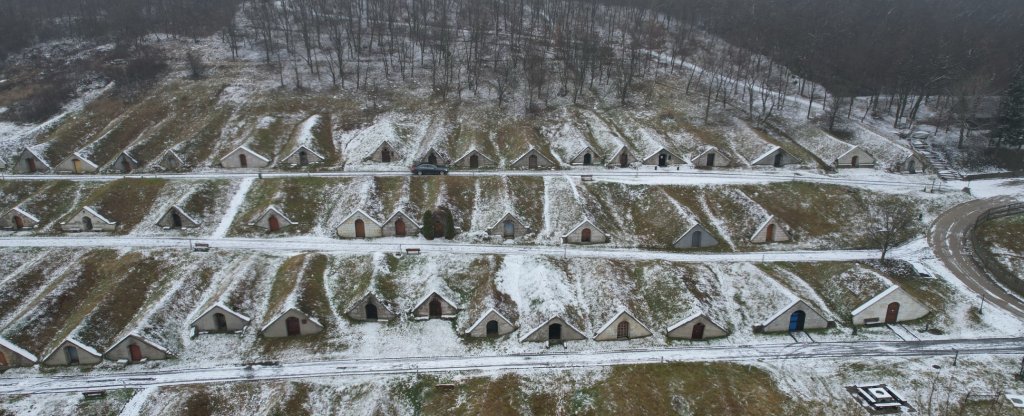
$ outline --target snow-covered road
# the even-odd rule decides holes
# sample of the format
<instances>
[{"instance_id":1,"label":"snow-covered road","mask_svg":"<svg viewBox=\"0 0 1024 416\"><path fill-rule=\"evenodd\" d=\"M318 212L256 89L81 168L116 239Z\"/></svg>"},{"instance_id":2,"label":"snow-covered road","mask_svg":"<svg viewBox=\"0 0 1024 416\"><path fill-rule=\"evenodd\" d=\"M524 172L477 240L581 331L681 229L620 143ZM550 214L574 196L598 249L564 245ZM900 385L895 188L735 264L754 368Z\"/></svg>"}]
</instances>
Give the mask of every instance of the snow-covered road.
<instances>
[{"instance_id":1,"label":"snow-covered road","mask_svg":"<svg viewBox=\"0 0 1024 416\"><path fill-rule=\"evenodd\" d=\"M419 249L421 254L442 253L489 255L541 255L561 257L602 258L630 260L661 260L678 262L753 262L848 261L874 259L880 256L879 250L809 250L721 253L685 253L626 248L601 248L597 247L508 245L455 243L442 240L427 241L418 240L413 243L400 238L385 238L373 240L343 240L313 237L253 238L198 238L194 239L174 237L114 237L72 236L68 237L24 237L0 238L0 247L79 248L100 248L104 247L144 249L151 248L190 248L193 243L206 243L214 250L256 250L280 252L301 251L334 252L358 254L369 254L381 252L405 253L407 249ZM901 253L897 249L890 257L899 258Z\"/></svg>"},{"instance_id":2,"label":"snow-covered road","mask_svg":"<svg viewBox=\"0 0 1024 416\"><path fill-rule=\"evenodd\" d=\"M422 373L472 372L476 374L570 368L592 368L616 365L673 362L743 362L822 358L863 360L875 357L918 357L984 354L995 355L1024 353L1024 339L1018 338L896 342L800 343L749 345L668 347L651 349L559 353L556 347L544 353L488 356L453 356L359 359L181 369L107 372L101 370L73 375L6 375L0 379L0 395L60 393L107 390L128 388L145 389L150 387L284 379Z\"/></svg>"}]
</instances>

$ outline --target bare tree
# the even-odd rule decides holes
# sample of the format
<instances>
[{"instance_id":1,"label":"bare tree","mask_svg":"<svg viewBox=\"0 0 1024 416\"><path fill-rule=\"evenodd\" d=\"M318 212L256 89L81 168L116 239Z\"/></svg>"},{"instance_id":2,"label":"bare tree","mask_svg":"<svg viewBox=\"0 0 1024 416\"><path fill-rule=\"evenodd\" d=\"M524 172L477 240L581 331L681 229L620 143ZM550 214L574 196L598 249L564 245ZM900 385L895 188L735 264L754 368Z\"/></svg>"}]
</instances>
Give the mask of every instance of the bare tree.
<instances>
[{"instance_id":1,"label":"bare tree","mask_svg":"<svg viewBox=\"0 0 1024 416\"><path fill-rule=\"evenodd\" d=\"M205 75L206 69L206 65L203 61L199 53L193 50L191 50L186 53L186 61L189 71L189 77L193 79L200 79Z\"/></svg>"},{"instance_id":2,"label":"bare tree","mask_svg":"<svg viewBox=\"0 0 1024 416\"><path fill-rule=\"evenodd\" d=\"M886 254L891 248L911 235L920 215L917 209L910 201L894 196L888 196L868 206L868 217L873 219L866 231L867 238L873 245L881 250L880 261L885 261Z\"/></svg>"}]
</instances>

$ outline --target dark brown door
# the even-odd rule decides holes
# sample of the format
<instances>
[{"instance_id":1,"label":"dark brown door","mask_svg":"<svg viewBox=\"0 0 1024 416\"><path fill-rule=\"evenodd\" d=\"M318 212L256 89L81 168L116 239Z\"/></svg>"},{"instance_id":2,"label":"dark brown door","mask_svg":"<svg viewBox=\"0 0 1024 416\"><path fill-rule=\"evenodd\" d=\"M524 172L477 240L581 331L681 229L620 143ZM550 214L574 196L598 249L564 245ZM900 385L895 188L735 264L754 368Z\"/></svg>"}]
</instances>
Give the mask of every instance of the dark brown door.
<instances>
[{"instance_id":1,"label":"dark brown door","mask_svg":"<svg viewBox=\"0 0 1024 416\"><path fill-rule=\"evenodd\" d=\"M562 328L561 324L555 324L551 324L548 329L548 340L562 340Z\"/></svg>"},{"instance_id":2,"label":"dark brown door","mask_svg":"<svg viewBox=\"0 0 1024 416\"><path fill-rule=\"evenodd\" d=\"M588 228L584 228L581 232L581 242L591 242L591 230Z\"/></svg>"},{"instance_id":3,"label":"dark brown door","mask_svg":"<svg viewBox=\"0 0 1024 416\"><path fill-rule=\"evenodd\" d=\"M369 302L365 307L365 316L367 320L378 320L378 311L376 306Z\"/></svg>"},{"instance_id":4,"label":"dark brown door","mask_svg":"<svg viewBox=\"0 0 1024 416\"><path fill-rule=\"evenodd\" d=\"M29 173L35 173L37 169L36 166L34 159L28 158L26 160L27 169Z\"/></svg>"},{"instance_id":5,"label":"dark brown door","mask_svg":"<svg viewBox=\"0 0 1024 416\"><path fill-rule=\"evenodd\" d=\"M123 160L122 158L122 164L123 172L126 173L130 173L132 170L130 163L127 159L128 158L124 158Z\"/></svg>"},{"instance_id":6,"label":"dark brown door","mask_svg":"<svg viewBox=\"0 0 1024 416\"><path fill-rule=\"evenodd\" d=\"M20 216L16 215L14 216L13 217L14 227L16 230L20 230L24 227L24 223L22 218Z\"/></svg>"},{"instance_id":7,"label":"dark brown door","mask_svg":"<svg viewBox=\"0 0 1024 416\"><path fill-rule=\"evenodd\" d=\"M268 221L268 226L270 231L276 231L280 229L280 225L279 221L276 216L272 214L269 218Z\"/></svg>"},{"instance_id":8,"label":"dark brown door","mask_svg":"<svg viewBox=\"0 0 1024 416\"><path fill-rule=\"evenodd\" d=\"M703 338L704 334L705 326L703 323L696 323L693 327L691 337L693 339L699 340Z\"/></svg>"},{"instance_id":9,"label":"dark brown door","mask_svg":"<svg viewBox=\"0 0 1024 416\"><path fill-rule=\"evenodd\" d=\"M299 152L299 165L304 166L308 165L309 161L307 153L304 150Z\"/></svg>"},{"instance_id":10,"label":"dark brown door","mask_svg":"<svg viewBox=\"0 0 1024 416\"><path fill-rule=\"evenodd\" d=\"M135 344L130 344L128 348L130 355L130 362L138 362L142 360L142 355L141 350L139 346Z\"/></svg>"},{"instance_id":11,"label":"dark brown door","mask_svg":"<svg viewBox=\"0 0 1024 416\"><path fill-rule=\"evenodd\" d=\"M469 162L470 168L478 168L479 166L479 157L475 154L470 156Z\"/></svg>"},{"instance_id":12,"label":"dark brown door","mask_svg":"<svg viewBox=\"0 0 1024 416\"><path fill-rule=\"evenodd\" d=\"M387 163L391 162L391 152L386 148L385 148L381 150L381 161L385 163Z\"/></svg>"},{"instance_id":13,"label":"dark brown door","mask_svg":"<svg viewBox=\"0 0 1024 416\"><path fill-rule=\"evenodd\" d=\"M82 218L82 222L83 230L86 231L90 231L93 229L93 225L92 220L90 217L84 216Z\"/></svg>"},{"instance_id":14,"label":"dark brown door","mask_svg":"<svg viewBox=\"0 0 1024 416\"><path fill-rule=\"evenodd\" d=\"M667 155L663 153L664 154L659 154L658 165L660 167L667 167Z\"/></svg>"},{"instance_id":15,"label":"dark brown door","mask_svg":"<svg viewBox=\"0 0 1024 416\"><path fill-rule=\"evenodd\" d=\"M494 337L498 335L499 330L499 326L497 320L492 320L487 322L486 327L486 335L489 337Z\"/></svg>"},{"instance_id":16,"label":"dark brown door","mask_svg":"<svg viewBox=\"0 0 1024 416\"><path fill-rule=\"evenodd\" d=\"M172 228L181 228L182 226L182 221L181 217L176 211L172 211L171 214L172 224Z\"/></svg>"},{"instance_id":17,"label":"dark brown door","mask_svg":"<svg viewBox=\"0 0 1024 416\"><path fill-rule=\"evenodd\" d=\"M6 359L5 355L1 352L0 353L0 366L4 367L8 366L8 362Z\"/></svg>"},{"instance_id":18,"label":"dark brown door","mask_svg":"<svg viewBox=\"0 0 1024 416\"><path fill-rule=\"evenodd\" d=\"M299 318L295 317L290 317L286 319L287 336L296 336L301 335L300 322Z\"/></svg>"},{"instance_id":19,"label":"dark brown door","mask_svg":"<svg viewBox=\"0 0 1024 416\"><path fill-rule=\"evenodd\" d=\"M624 168L629 166L628 159L628 154L624 151L620 156L620 167Z\"/></svg>"},{"instance_id":20,"label":"dark brown door","mask_svg":"<svg viewBox=\"0 0 1024 416\"><path fill-rule=\"evenodd\" d=\"M358 238L365 238L365 225L363 220L359 219L357 219L354 224L355 228L355 237Z\"/></svg>"},{"instance_id":21,"label":"dark brown door","mask_svg":"<svg viewBox=\"0 0 1024 416\"><path fill-rule=\"evenodd\" d=\"M73 346L65 346L64 350L66 361L67 363L72 365L79 364L80 362L77 348Z\"/></svg>"},{"instance_id":22,"label":"dark brown door","mask_svg":"<svg viewBox=\"0 0 1024 416\"><path fill-rule=\"evenodd\" d=\"M429 310L429 317L433 319L434 318L441 318L442 314L442 308L441 303L436 299L432 299L428 306Z\"/></svg>"},{"instance_id":23,"label":"dark brown door","mask_svg":"<svg viewBox=\"0 0 1024 416\"><path fill-rule=\"evenodd\" d=\"M859 167L859 156L853 156L851 160L851 163L852 167L856 168Z\"/></svg>"},{"instance_id":24,"label":"dark brown door","mask_svg":"<svg viewBox=\"0 0 1024 416\"><path fill-rule=\"evenodd\" d=\"M775 238L775 224L768 224L766 231L766 242L774 242Z\"/></svg>"},{"instance_id":25,"label":"dark brown door","mask_svg":"<svg viewBox=\"0 0 1024 416\"><path fill-rule=\"evenodd\" d=\"M714 167L715 161L715 154L713 153L709 153L707 156L707 166L710 167Z\"/></svg>"},{"instance_id":26,"label":"dark brown door","mask_svg":"<svg viewBox=\"0 0 1024 416\"><path fill-rule=\"evenodd\" d=\"M247 158L245 154L239 154L239 162L241 167L243 168L247 167Z\"/></svg>"},{"instance_id":27,"label":"dark brown door","mask_svg":"<svg viewBox=\"0 0 1024 416\"><path fill-rule=\"evenodd\" d=\"M898 322L898 317L900 306L899 302L893 302L888 305L886 314L885 323L890 324Z\"/></svg>"},{"instance_id":28,"label":"dark brown door","mask_svg":"<svg viewBox=\"0 0 1024 416\"><path fill-rule=\"evenodd\" d=\"M628 321L621 321L617 326L616 337L619 339L628 339L629 335L630 325Z\"/></svg>"},{"instance_id":29,"label":"dark brown door","mask_svg":"<svg viewBox=\"0 0 1024 416\"><path fill-rule=\"evenodd\" d=\"M528 161L528 165L530 169L534 169L538 168L538 159L536 155L530 155Z\"/></svg>"},{"instance_id":30,"label":"dark brown door","mask_svg":"<svg viewBox=\"0 0 1024 416\"><path fill-rule=\"evenodd\" d=\"M428 157L428 163L431 164L436 165L437 163L437 159L436 155L432 152L431 152Z\"/></svg>"},{"instance_id":31,"label":"dark brown door","mask_svg":"<svg viewBox=\"0 0 1024 416\"><path fill-rule=\"evenodd\" d=\"M774 158L774 164L773 162L774 167L782 167L783 165L783 155L780 151L780 153L776 154Z\"/></svg>"},{"instance_id":32,"label":"dark brown door","mask_svg":"<svg viewBox=\"0 0 1024 416\"><path fill-rule=\"evenodd\" d=\"M227 331L227 324L225 315L221 313L215 313L214 318L216 330L222 332Z\"/></svg>"},{"instance_id":33,"label":"dark brown door","mask_svg":"<svg viewBox=\"0 0 1024 416\"><path fill-rule=\"evenodd\" d=\"M406 236L406 227L404 221L400 218L395 221L395 235L398 236L402 237Z\"/></svg>"},{"instance_id":34,"label":"dark brown door","mask_svg":"<svg viewBox=\"0 0 1024 416\"><path fill-rule=\"evenodd\" d=\"M583 165L592 165L592 156L590 153L586 153L583 158Z\"/></svg>"}]
</instances>

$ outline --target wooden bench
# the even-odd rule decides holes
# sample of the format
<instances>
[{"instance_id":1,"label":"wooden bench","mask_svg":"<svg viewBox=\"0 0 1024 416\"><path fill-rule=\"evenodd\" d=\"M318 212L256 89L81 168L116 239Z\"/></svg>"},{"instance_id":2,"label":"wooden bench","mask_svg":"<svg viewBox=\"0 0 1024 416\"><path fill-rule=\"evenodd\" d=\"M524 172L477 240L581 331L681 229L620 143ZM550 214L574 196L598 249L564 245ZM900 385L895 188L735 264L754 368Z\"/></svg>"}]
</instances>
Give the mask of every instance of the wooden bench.
<instances>
[{"instance_id":1,"label":"wooden bench","mask_svg":"<svg viewBox=\"0 0 1024 416\"><path fill-rule=\"evenodd\" d=\"M96 400L105 398L106 392L104 391L86 391L82 393L85 400Z\"/></svg>"},{"instance_id":2,"label":"wooden bench","mask_svg":"<svg viewBox=\"0 0 1024 416\"><path fill-rule=\"evenodd\" d=\"M421 253L421 249L417 248L406 248L405 251L406 254L413 255L418 255Z\"/></svg>"},{"instance_id":3,"label":"wooden bench","mask_svg":"<svg viewBox=\"0 0 1024 416\"><path fill-rule=\"evenodd\" d=\"M200 252L207 252L211 249L208 243L195 243L193 246L193 251Z\"/></svg>"},{"instance_id":4,"label":"wooden bench","mask_svg":"<svg viewBox=\"0 0 1024 416\"><path fill-rule=\"evenodd\" d=\"M593 180L593 175L581 175L581 181L584 182L592 182Z\"/></svg>"}]
</instances>

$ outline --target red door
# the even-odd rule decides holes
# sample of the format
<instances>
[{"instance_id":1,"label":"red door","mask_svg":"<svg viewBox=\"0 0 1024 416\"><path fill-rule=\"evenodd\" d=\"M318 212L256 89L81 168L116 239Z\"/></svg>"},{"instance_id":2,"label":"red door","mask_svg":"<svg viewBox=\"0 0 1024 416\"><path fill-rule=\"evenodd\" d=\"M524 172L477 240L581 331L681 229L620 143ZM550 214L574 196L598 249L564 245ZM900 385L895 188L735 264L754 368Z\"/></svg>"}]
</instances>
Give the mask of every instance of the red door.
<instances>
[{"instance_id":1,"label":"red door","mask_svg":"<svg viewBox=\"0 0 1024 416\"><path fill-rule=\"evenodd\" d=\"M123 158L122 162L123 170L124 173L130 173L132 169L130 164L128 160Z\"/></svg>"},{"instance_id":2,"label":"red door","mask_svg":"<svg viewBox=\"0 0 1024 416\"><path fill-rule=\"evenodd\" d=\"M406 236L406 229L404 221L400 218L396 220L395 225L395 235L398 236L402 237Z\"/></svg>"},{"instance_id":3,"label":"red door","mask_svg":"<svg viewBox=\"0 0 1024 416\"><path fill-rule=\"evenodd\" d=\"M436 299L432 299L428 306L429 312L429 317L433 319L441 318L442 314L442 304Z\"/></svg>"},{"instance_id":4,"label":"red door","mask_svg":"<svg viewBox=\"0 0 1024 416\"><path fill-rule=\"evenodd\" d=\"M900 306L899 302L893 302L888 305L886 314L885 323L890 324L898 322L898 317Z\"/></svg>"},{"instance_id":5,"label":"red door","mask_svg":"<svg viewBox=\"0 0 1024 416\"><path fill-rule=\"evenodd\" d=\"M24 226L23 220L20 216L16 215L13 217L14 223L14 227L17 231L18 230L22 229Z\"/></svg>"},{"instance_id":6,"label":"red door","mask_svg":"<svg viewBox=\"0 0 1024 416\"><path fill-rule=\"evenodd\" d=\"M142 360L142 355L140 347L136 344L128 345L128 349L130 354L130 362L138 362Z\"/></svg>"},{"instance_id":7,"label":"red door","mask_svg":"<svg viewBox=\"0 0 1024 416\"><path fill-rule=\"evenodd\" d=\"M239 154L239 162L241 167L243 168L247 167L247 159L246 155L242 154Z\"/></svg>"},{"instance_id":8,"label":"red door","mask_svg":"<svg viewBox=\"0 0 1024 416\"><path fill-rule=\"evenodd\" d=\"M703 323L699 323L695 324L692 330L691 339L701 340L703 337L705 326Z\"/></svg>"},{"instance_id":9,"label":"red door","mask_svg":"<svg viewBox=\"0 0 1024 416\"><path fill-rule=\"evenodd\" d=\"M296 336L301 335L300 322L298 318L294 317L290 317L286 319L286 327L288 336Z\"/></svg>"},{"instance_id":10,"label":"red door","mask_svg":"<svg viewBox=\"0 0 1024 416\"><path fill-rule=\"evenodd\" d=\"M276 231L280 229L280 225L279 221L275 215L271 215L268 220L268 226L270 231Z\"/></svg>"},{"instance_id":11,"label":"red door","mask_svg":"<svg viewBox=\"0 0 1024 416\"><path fill-rule=\"evenodd\" d=\"M776 239L774 237L775 235L775 224L768 224L766 232L766 242L772 242Z\"/></svg>"},{"instance_id":12,"label":"red door","mask_svg":"<svg viewBox=\"0 0 1024 416\"><path fill-rule=\"evenodd\" d=\"M26 161L27 169L29 173L35 173L37 169L36 166L34 159L28 158Z\"/></svg>"},{"instance_id":13,"label":"red door","mask_svg":"<svg viewBox=\"0 0 1024 416\"><path fill-rule=\"evenodd\" d=\"M357 219L354 224L355 228L355 237L358 238L365 238L365 225L362 219Z\"/></svg>"}]
</instances>

